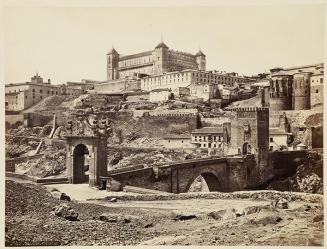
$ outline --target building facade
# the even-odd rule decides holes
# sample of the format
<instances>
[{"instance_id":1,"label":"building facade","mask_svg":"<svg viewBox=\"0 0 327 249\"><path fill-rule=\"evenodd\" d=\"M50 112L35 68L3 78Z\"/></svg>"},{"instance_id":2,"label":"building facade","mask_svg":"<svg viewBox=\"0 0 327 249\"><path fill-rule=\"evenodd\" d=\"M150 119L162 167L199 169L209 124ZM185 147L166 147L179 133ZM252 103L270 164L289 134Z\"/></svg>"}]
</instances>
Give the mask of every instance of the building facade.
<instances>
[{"instance_id":1,"label":"building facade","mask_svg":"<svg viewBox=\"0 0 327 249\"><path fill-rule=\"evenodd\" d=\"M82 93L82 89L72 89L64 85L52 85L50 79L46 82L42 81L44 79L37 74L31 78L31 82L20 83L14 84L5 84L5 109L8 111L20 111L25 109L37 103L43 99L50 96L63 95L72 95L76 96Z\"/></svg>"},{"instance_id":2,"label":"building facade","mask_svg":"<svg viewBox=\"0 0 327 249\"><path fill-rule=\"evenodd\" d=\"M284 150L291 150L290 143L292 137L292 133L286 132L286 131L279 128L270 128L269 131L269 149L270 151L274 151L279 150L277 151Z\"/></svg>"},{"instance_id":3,"label":"building facade","mask_svg":"<svg viewBox=\"0 0 327 249\"><path fill-rule=\"evenodd\" d=\"M115 80L136 75L136 74L153 75L159 75L165 72L180 71L187 69L202 70L206 70L206 56L200 51L194 55L189 53L171 50L164 42L160 42L153 50L126 56L122 56L113 48L107 55L107 81Z\"/></svg>"},{"instance_id":4,"label":"building facade","mask_svg":"<svg viewBox=\"0 0 327 249\"><path fill-rule=\"evenodd\" d=\"M193 148L197 147L195 145L191 143L191 137L188 135L171 135L164 137L164 139L162 141L162 146L165 148L173 149L186 148Z\"/></svg>"},{"instance_id":5,"label":"building facade","mask_svg":"<svg viewBox=\"0 0 327 249\"><path fill-rule=\"evenodd\" d=\"M145 91L149 91L154 89L167 88L173 90L178 87L187 87L193 83L198 84L208 84L221 85L232 86L236 83L247 82L249 79L235 75L223 74L217 71L201 71L197 70L187 69L187 70L171 72L164 73L160 75L146 76L148 77L141 78L141 90Z\"/></svg>"},{"instance_id":6,"label":"building facade","mask_svg":"<svg viewBox=\"0 0 327 249\"><path fill-rule=\"evenodd\" d=\"M198 98L203 99L203 101L207 101L211 99L216 99L220 97L219 88L218 90L218 85L208 83L206 84L191 84L189 88L190 88L190 96Z\"/></svg>"},{"instance_id":7,"label":"building facade","mask_svg":"<svg viewBox=\"0 0 327 249\"><path fill-rule=\"evenodd\" d=\"M219 148L223 150L224 136L223 128L222 126L220 127L205 127L198 129L195 130L191 132L191 143L197 145L198 148Z\"/></svg>"},{"instance_id":8,"label":"building facade","mask_svg":"<svg viewBox=\"0 0 327 249\"><path fill-rule=\"evenodd\" d=\"M171 90L167 89L153 89L149 94L149 100L152 102L164 101L168 101L168 100L172 99L173 94L172 94Z\"/></svg>"},{"instance_id":9,"label":"building facade","mask_svg":"<svg viewBox=\"0 0 327 249\"><path fill-rule=\"evenodd\" d=\"M325 74L317 72L319 73L312 74L310 80L311 80L310 85L310 104L311 108L312 108L323 105L323 87L324 75Z\"/></svg>"}]
</instances>

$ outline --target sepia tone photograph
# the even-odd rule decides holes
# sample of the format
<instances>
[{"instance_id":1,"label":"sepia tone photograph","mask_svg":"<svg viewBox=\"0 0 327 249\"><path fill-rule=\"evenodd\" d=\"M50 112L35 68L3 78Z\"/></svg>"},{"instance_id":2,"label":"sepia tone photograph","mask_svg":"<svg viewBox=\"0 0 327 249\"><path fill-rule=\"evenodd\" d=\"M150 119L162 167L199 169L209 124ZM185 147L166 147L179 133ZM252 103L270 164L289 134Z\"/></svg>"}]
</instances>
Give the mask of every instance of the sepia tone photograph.
<instances>
[{"instance_id":1,"label":"sepia tone photograph","mask_svg":"<svg viewBox=\"0 0 327 249\"><path fill-rule=\"evenodd\" d=\"M323 119L326 3L321 1L186 1L182 4L172 1L155 1L150 3L143 1L99 1L98 5L91 1L66 1L66 5L58 5L59 1L8 1L2 6L3 52L4 76L2 80L5 106L3 113L4 167L4 183L3 238L5 247L69 246L324 246Z\"/></svg>"}]
</instances>

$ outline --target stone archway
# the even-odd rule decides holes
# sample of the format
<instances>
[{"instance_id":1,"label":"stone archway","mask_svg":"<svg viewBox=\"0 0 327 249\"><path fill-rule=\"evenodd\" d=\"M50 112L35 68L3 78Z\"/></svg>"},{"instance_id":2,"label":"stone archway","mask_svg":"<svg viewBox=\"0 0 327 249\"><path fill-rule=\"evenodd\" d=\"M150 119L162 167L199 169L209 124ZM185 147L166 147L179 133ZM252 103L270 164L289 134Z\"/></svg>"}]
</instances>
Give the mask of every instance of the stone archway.
<instances>
[{"instance_id":1,"label":"stone archway","mask_svg":"<svg viewBox=\"0 0 327 249\"><path fill-rule=\"evenodd\" d=\"M87 163L86 165L85 155L89 155L89 151L86 145L82 144L79 144L74 148L73 153L73 160L72 179L72 184L81 183L88 181L88 176L86 175L85 174Z\"/></svg>"},{"instance_id":2,"label":"stone archway","mask_svg":"<svg viewBox=\"0 0 327 249\"><path fill-rule=\"evenodd\" d=\"M209 190L209 192L225 192L222 183L219 179L219 178L215 172L211 170L206 170L198 172L197 173L193 175L193 176L189 181L184 192L188 192L193 182L200 176L203 178L207 185Z\"/></svg>"},{"instance_id":3,"label":"stone archway","mask_svg":"<svg viewBox=\"0 0 327 249\"><path fill-rule=\"evenodd\" d=\"M93 136L66 136L66 150L67 154L66 159L67 174L68 178L71 183L80 183L84 182L88 180L90 186L94 187L95 186L101 187L100 177L107 177L107 142L106 138L101 138ZM88 166L88 170L89 174L85 176L85 167Z\"/></svg>"}]
</instances>

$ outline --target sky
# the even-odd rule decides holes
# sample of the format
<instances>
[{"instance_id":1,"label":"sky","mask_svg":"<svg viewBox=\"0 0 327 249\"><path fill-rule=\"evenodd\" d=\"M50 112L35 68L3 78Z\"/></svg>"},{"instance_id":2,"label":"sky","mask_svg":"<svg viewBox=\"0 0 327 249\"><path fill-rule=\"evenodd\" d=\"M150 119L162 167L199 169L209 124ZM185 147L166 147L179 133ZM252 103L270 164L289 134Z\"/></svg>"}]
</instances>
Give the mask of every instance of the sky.
<instances>
[{"instance_id":1,"label":"sky","mask_svg":"<svg viewBox=\"0 0 327 249\"><path fill-rule=\"evenodd\" d=\"M46 81L49 77L54 84L60 84L69 81L79 81L83 79L106 80L106 54L113 46L120 54L125 55L152 50L160 41L162 36L165 43L172 49L195 54L200 48L206 55L208 70L220 70L247 75L251 75L267 71L271 68L278 66L284 67L320 63L324 61L324 36L325 10L322 4L295 4L285 5L235 5L200 7L104 7L4 7L4 45L5 83L15 83L28 81L37 71Z\"/></svg>"}]
</instances>

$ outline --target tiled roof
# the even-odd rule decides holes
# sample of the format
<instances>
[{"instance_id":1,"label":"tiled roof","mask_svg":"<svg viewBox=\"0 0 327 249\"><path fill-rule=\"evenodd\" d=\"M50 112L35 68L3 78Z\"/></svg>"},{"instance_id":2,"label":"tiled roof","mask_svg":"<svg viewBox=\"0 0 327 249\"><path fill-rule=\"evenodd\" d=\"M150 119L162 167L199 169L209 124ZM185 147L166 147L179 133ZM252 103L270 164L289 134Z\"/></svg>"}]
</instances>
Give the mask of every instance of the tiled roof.
<instances>
[{"instance_id":1,"label":"tiled roof","mask_svg":"<svg viewBox=\"0 0 327 249\"><path fill-rule=\"evenodd\" d=\"M164 42L160 42L155 48L157 49L158 48L168 48L168 47Z\"/></svg>"},{"instance_id":2,"label":"tiled roof","mask_svg":"<svg viewBox=\"0 0 327 249\"><path fill-rule=\"evenodd\" d=\"M291 133L289 133L284 131L279 128L269 128L269 134L272 135L286 135Z\"/></svg>"},{"instance_id":3,"label":"tiled roof","mask_svg":"<svg viewBox=\"0 0 327 249\"><path fill-rule=\"evenodd\" d=\"M168 139L190 139L190 135L185 134L182 134L178 135L168 135L163 138L167 140Z\"/></svg>"},{"instance_id":4,"label":"tiled roof","mask_svg":"<svg viewBox=\"0 0 327 249\"><path fill-rule=\"evenodd\" d=\"M205 54L200 50L194 55L197 56L205 56Z\"/></svg>"},{"instance_id":5,"label":"tiled roof","mask_svg":"<svg viewBox=\"0 0 327 249\"><path fill-rule=\"evenodd\" d=\"M144 56L152 55L152 51L147 51L145 52L138 53L136 54L128 55L120 57L120 61L125 60L136 58Z\"/></svg>"}]
</instances>

